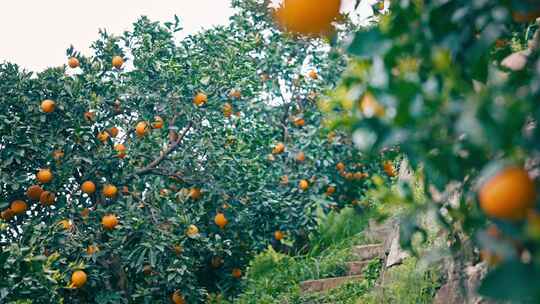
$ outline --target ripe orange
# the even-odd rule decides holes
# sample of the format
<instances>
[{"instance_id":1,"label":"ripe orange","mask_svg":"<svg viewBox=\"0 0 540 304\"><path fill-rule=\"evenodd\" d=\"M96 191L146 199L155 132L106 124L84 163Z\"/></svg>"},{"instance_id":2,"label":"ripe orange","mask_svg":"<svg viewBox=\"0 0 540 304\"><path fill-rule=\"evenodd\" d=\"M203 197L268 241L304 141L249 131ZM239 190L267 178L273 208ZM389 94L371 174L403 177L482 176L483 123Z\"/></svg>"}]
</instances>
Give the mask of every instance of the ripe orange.
<instances>
[{"instance_id":1,"label":"ripe orange","mask_svg":"<svg viewBox=\"0 0 540 304\"><path fill-rule=\"evenodd\" d=\"M221 228L222 229L224 229L227 224L228 224L228 220L227 219L223 213L217 213L217 214L214 219L215 224Z\"/></svg>"},{"instance_id":2,"label":"ripe orange","mask_svg":"<svg viewBox=\"0 0 540 304\"><path fill-rule=\"evenodd\" d=\"M87 275L84 271L80 270L74 271L71 277L71 282L72 286L76 288L80 288L86 284L87 280Z\"/></svg>"},{"instance_id":3,"label":"ripe orange","mask_svg":"<svg viewBox=\"0 0 540 304\"><path fill-rule=\"evenodd\" d=\"M112 198L116 197L118 191L117 187L111 184L106 184L103 188L102 192L104 196L108 198Z\"/></svg>"},{"instance_id":4,"label":"ripe orange","mask_svg":"<svg viewBox=\"0 0 540 304\"><path fill-rule=\"evenodd\" d=\"M328 197L329 196L335 193L336 189L334 186L328 186L325 193Z\"/></svg>"},{"instance_id":5,"label":"ripe orange","mask_svg":"<svg viewBox=\"0 0 540 304\"><path fill-rule=\"evenodd\" d=\"M14 215L18 215L23 213L26 211L28 206L27 206L26 202L25 202L21 200L16 200L12 202L10 208Z\"/></svg>"},{"instance_id":6,"label":"ripe orange","mask_svg":"<svg viewBox=\"0 0 540 304\"><path fill-rule=\"evenodd\" d=\"M14 215L13 211L12 210L8 208L0 213L0 218L1 218L6 221L8 221L12 219Z\"/></svg>"},{"instance_id":7,"label":"ripe orange","mask_svg":"<svg viewBox=\"0 0 540 304\"><path fill-rule=\"evenodd\" d=\"M124 63L124 59L120 56L114 56L112 59L112 63L113 67L118 69L122 68L122 67Z\"/></svg>"},{"instance_id":8,"label":"ripe orange","mask_svg":"<svg viewBox=\"0 0 540 304\"><path fill-rule=\"evenodd\" d=\"M58 161L60 159L63 157L64 157L64 153L63 150L57 150L53 151L52 155L54 159Z\"/></svg>"},{"instance_id":9,"label":"ripe orange","mask_svg":"<svg viewBox=\"0 0 540 304\"><path fill-rule=\"evenodd\" d=\"M318 74L316 70L310 70L308 73L308 77L309 77L314 80L318 79Z\"/></svg>"},{"instance_id":10,"label":"ripe orange","mask_svg":"<svg viewBox=\"0 0 540 304\"><path fill-rule=\"evenodd\" d=\"M64 219L65 220L61 220L58 224L62 226L62 228L66 230L70 230L72 227L72 222L70 220Z\"/></svg>"},{"instance_id":11,"label":"ripe orange","mask_svg":"<svg viewBox=\"0 0 540 304\"><path fill-rule=\"evenodd\" d=\"M119 158L124 158L126 155L126 150L127 150L124 144L116 144L114 147L115 151L117 151L117 154Z\"/></svg>"},{"instance_id":12,"label":"ripe orange","mask_svg":"<svg viewBox=\"0 0 540 304\"><path fill-rule=\"evenodd\" d=\"M41 108L44 113L51 113L54 111L55 107L55 102L52 100L46 99L48 100L43 100L41 104Z\"/></svg>"},{"instance_id":13,"label":"ripe orange","mask_svg":"<svg viewBox=\"0 0 540 304\"><path fill-rule=\"evenodd\" d=\"M186 231L186 235L189 237L194 237L198 235L199 234L199 230L198 227L192 224L193 225L189 225Z\"/></svg>"},{"instance_id":14,"label":"ripe orange","mask_svg":"<svg viewBox=\"0 0 540 304\"><path fill-rule=\"evenodd\" d=\"M299 187L300 189L305 191L306 190L309 188L309 182L306 180L304 179L299 182Z\"/></svg>"},{"instance_id":15,"label":"ripe orange","mask_svg":"<svg viewBox=\"0 0 540 304\"><path fill-rule=\"evenodd\" d=\"M81 188L82 192L88 194L92 194L95 192L96 188L95 184L91 181L86 181L81 184Z\"/></svg>"},{"instance_id":16,"label":"ripe orange","mask_svg":"<svg viewBox=\"0 0 540 304\"><path fill-rule=\"evenodd\" d=\"M305 125L305 120L302 118L298 117L294 119L294 125L298 127L301 127Z\"/></svg>"},{"instance_id":17,"label":"ripe orange","mask_svg":"<svg viewBox=\"0 0 540 304\"><path fill-rule=\"evenodd\" d=\"M367 173L357 172L353 174L354 179L359 180L360 180L368 176Z\"/></svg>"},{"instance_id":18,"label":"ripe orange","mask_svg":"<svg viewBox=\"0 0 540 304\"><path fill-rule=\"evenodd\" d=\"M113 214L109 214L102 217L102 221L101 221L103 228L109 230L113 230L119 223L118 218Z\"/></svg>"},{"instance_id":19,"label":"ripe orange","mask_svg":"<svg viewBox=\"0 0 540 304\"><path fill-rule=\"evenodd\" d=\"M300 162L304 162L305 160L305 156L304 152L301 151L297 153L295 158L296 160L296 161Z\"/></svg>"},{"instance_id":20,"label":"ripe orange","mask_svg":"<svg viewBox=\"0 0 540 304\"><path fill-rule=\"evenodd\" d=\"M156 116L155 115L154 120L152 123L152 128L157 129L161 129L163 127L164 121L160 116Z\"/></svg>"},{"instance_id":21,"label":"ripe orange","mask_svg":"<svg viewBox=\"0 0 540 304\"><path fill-rule=\"evenodd\" d=\"M40 199L39 199L42 204L46 206L54 204L55 200L55 196L54 193L47 191L43 191L40 196Z\"/></svg>"},{"instance_id":22,"label":"ripe orange","mask_svg":"<svg viewBox=\"0 0 540 304\"><path fill-rule=\"evenodd\" d=\"M27 190L26 194L29 199L36 201L40 199L40 196L43 191L43 189L38 185L31 185Z\"/></svg>"},{"instance_id":23,"label":"ripe orange","mask_svg":"<svg viewBox=\"0 0 540 304\"><path fill-rule=\"evenodd\" d=\"M506 220L520 220L526 217L527 211L535 206L536 198L536 191L534 182L529 176L527 171L522 168L516 167L507 167L499 172L484 183L481 187L478 194L479 198L480 206L485 213L491 217Z\"/></svg>"},{"instance_id":24,"label":"ripe orange","mask_svg":"<svg viewBox=\"0 0 540 304\"><path fill-rule=\"evenodd\" d=\"M116 127L111 127L108 131L108 132L112 138L118 137L117 136L119 132L119 129Z\"/></svg>"},{"instance_id":25,"label":"ripe orange","mask_svg":"<svg viewBox=\"0 0 540 304\"><path fill-rule=\"evenodd\" d=\"M203 93L200 92L196 94L193 100L193 101L196 106L200 106L204 105L207 101L207 95Z\"/></svg>"},{"instance_id":26,"label":"ripe orange","mask_svg":"<svg viewBox=\"0 0 540 304\"><path fill-rule=\"evenodd\" d=\"M87 248L86 252L88 255L92 255L99 251L99 247L96 245L89 245Z\"/></svg>"},{"instance_id":27,"label":"ripe orange","mask_svg":"<svg viewBox=\"0 0 540 304\"><path fill-rule=\"evenodd\" d=\"M341 4L341 0L284 0L282 4L277 10L275 14L275 18L280 27L293 34L309 36L315 36L326 35L332 32L332 22L338 18Z\"/></svg>"},{"instance_id":28,"label":"ripe orange","mask_svg":"<svg viewBox=\"0 0 540 304\"><path fill-rule=\"evenodd\" d=\"M99 131L97 138L98 136L98 140L102 141L100 142L105 142L109 139L109 135L108 132L104 131L100 132Z\"/></svg>"},{"instance_id":29,"label":"ripe orange","mask_svg":"<svg viewBox=\"0 0 540 304\"><path fill-rule=\"evenodd\" d=\"M189 195L191 199L196 200L200 199L202 195L201 189L197 188L193 188L189 190Z\"/></svg>"},{"instance_id":30,"label":"ripe orange","mask_svg":"<svg viewBox=\"0 0 540 304\"><path fill-rule=\"evenodd\" d=\"M40 169L36 175L37 180L41 183L43 183L43 184L51 182L53 178L53 175L50 169Z\"/></svg>"},{"instance_id":31,"label":"ripe orange","mask_svg":"<svg viewBox=\"0 0 540 304\"><path fill-rule=\"evenodd\" d=\"M229 98L232 99L240 99L241 97L241 91L237 89L232 89L229 94Z\"/></svg>"},{"instance_id":32,"label":"ripe orange","mask_svg":"<svg viewBox=\"0 0 540 304\"><path fill-rule=\"evenodd\" d=\"M95 117L95 113L90 111L88 111L84 113L84 119L89 122L94 121Z\"/></svg>"},{"instance_id":33,"label":"ripe orange","mask_svg":"<svg viewBox=\"0 0 540 304\"><path fill-rule=\"evenodd\" d=\"M183 247L180 245L175 245L173 248L176 254L179 255L183 252Z\"/></svg>"},{"instance_id":34,"label":"ripe orange","mask_svg":"<svg viewBox=\"0 0 540 304\"><path fill-rule=\"evenodd\" d=\"M141 137L145 135L147 131L147 123L145 122L138 122L135 129L136 133L139 137Z\"/></svg>"},{"instance_id":35,"label":"ripe orange","mask_svg":"<svg viewBox=\"0 0 540 304\"><path fill-rule=\"evenodd\" d=\"M78 59L75 57L70 57L68 60L68 66L71 68L75 68L79 67L80 64Z\"/></svg>"},{"instance_id":36,"label":"ripe orange","mask_svg":"<svg viewBox=\"0 0 540 304\"><path fill-rule=\"evenodd\" d=\"M336 164L336 169L341 172L345 170L345 164L341 162L338 162L340 163Z\"/></svg>"},{"instance_id":37,"label":"ripe orange","mask_svg":"<svg viewBox=\"0 0 540 304\"><path fill-rule=\"evenodd\" d=\"M274 236L275 240L280 241L284 238L284 235L282 231L278 230L274 232Z\"/></svg>"},{"instance_id":38,"label":"ripe orange","mask_svg":"<svg viewBox=\"0 0 540 304\"><path fill-rule=\"evenodd\" d=\"M383 163L383 168L386 174L390 177L395 177L396 175L396 174L395 170L391 161L387 161Z\"/></svg>"},{"instance_id":39,"label":"ripe orange","mask_svg":"<svg viewBox=\"0 0 540 304\"><path fill-rule=\"evenodd\" d=\"M238 279L242 277L242 271L238 268L234 268L231 273L234 278Z\"/></svg>"},{"instance_id":40,"label":"ripe orange","mask_svg":"<svg viewBox=\"0 0 540 304\"><path fill-rule=\"evenodd\" d=\"M344 177L348 180L353 180L354 178L354 174L350 172L346 173L345 172Z\"/></svg>"},{"instance_id":41,"label":"ripe orange","mask_svg":"<svg viewBox=\"0 0 540 304\"><path fill-rule=\"evenodd\" d=\"M284 152L285 150L285 145L282 143L280 142L276 144L272 151L272 154L280 154Z\"/></svg>"},{"instance_id":42,"label":"ripe orange","mask_svg":"<svg viewBox=\"0 0 540 304\"><path fill-rule=\"evenodd\" d=\"M380 117L378 118L384 117L386 111L384 107L379 103L373 94L369 93L364 94L360 102L360 109L365 116L368 117Z\"/></svg>"},{"instance_id":43,"label":"ripe orange","mask_svg":"<svg viewBox=\"0 0 540 304\"><path fill-rule=\"evenodd\" d=\"M233 108L231 104L229 103L225 103L222 108L222 111L225 117L230 117L232 116Z\"/></svg>"},{"instance_id":44,"label":"ripe orange","mask_svg":"<svg viewBox=\"0 0 540 304\"><path fill-rule=\"evenodd\" d=\"M184 304L186 303L184 298L182 294L177 290L178 291L175 291L171 297L172 302L175 304Z\"/></svg>"}]
</instances>

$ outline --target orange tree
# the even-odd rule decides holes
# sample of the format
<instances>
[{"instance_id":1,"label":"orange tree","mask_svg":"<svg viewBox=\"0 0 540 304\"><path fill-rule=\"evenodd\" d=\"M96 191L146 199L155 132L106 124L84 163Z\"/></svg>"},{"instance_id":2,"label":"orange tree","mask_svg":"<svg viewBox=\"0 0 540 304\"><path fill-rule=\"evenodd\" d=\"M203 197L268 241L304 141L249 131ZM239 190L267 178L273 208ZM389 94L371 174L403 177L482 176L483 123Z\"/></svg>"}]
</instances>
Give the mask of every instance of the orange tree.
<instances>
[{"instance_id":1,"label":"orange tree","mask_svg":"<svg viewBox=\"0 0 540 304\"><path fill-rule=\"evenodd\" d=\"M397 146L415 168L421 168L430 203L415 202L412 195L406 195L418 212L428 209L436 209L440 221L448 230L451 247L456 254L470 241L482 252L481 256L493 266L479 289L483 295L499 299L537 303L540 298L540 224L538 212L538 156L540 151L539 106L538 46L540 35L535 19L539 16L540 6L534 1L389 1L389 12L378 13L377 22L367 29L356 32L347 50L354 56L338 87L329 99L321 101L321 109L327 113L328 126L350 130L358 148L366 153ZM410 246L410 239L419 229L415 222L416 213L403 226L403 245ZM403 185L403 194L409 193L407 185Z\"/></svg>"},{"instance_id":2,"label":"orange tree","mask_svg":"<svg viewBox=\"0 0 540 304\"><path fill-rule=\"evenodd\" d=\"M373 168L360 165L361 156L352 149L349 137L338 133L322 134L319 127L321 116L314 102L321 90L333 86L345 65L344 53L327 48L322 40L292 40L273 28L267 14L266 4L255 1L233 1L237 11L229 25L206 31L175 42L174 33L180 29L179 20L161 25L142 17L120 37L101 31L99 40L93 43L94 57L84 57L71 48L67 51L67 66L51 68L37 74L29 73L8 62L0 65L0 278L0 303L26 299L38 303L166 303L202 302L210 292L232 294L238 288L244 266L252 255L272 243L285 242L300 249L316 224L315 211L343 206L362 198L363 191L372 184Z\"/></svg>"}]
</instances>

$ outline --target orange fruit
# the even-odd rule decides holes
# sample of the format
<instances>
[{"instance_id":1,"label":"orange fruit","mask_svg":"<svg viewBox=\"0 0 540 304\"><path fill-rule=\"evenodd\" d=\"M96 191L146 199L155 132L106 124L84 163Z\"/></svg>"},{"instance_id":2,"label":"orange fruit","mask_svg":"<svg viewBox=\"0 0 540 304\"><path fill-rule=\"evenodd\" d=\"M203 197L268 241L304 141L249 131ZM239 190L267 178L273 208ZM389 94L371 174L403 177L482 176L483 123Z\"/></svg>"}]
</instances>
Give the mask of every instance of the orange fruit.
<instances>
[{"instance_id":1,"label":"orange fruit","mask_svg":"<svg viewBox=\"0 0 540 304\"><path fill-rule=\"evenodd\" d=\"M275 240L280 241L284 238L284 235L282 231L278 230L274 232L274 236Z\"/></svg>"},{"instance_id":2,"label":"orange fruit","mask_svg":"<svg viewBox=\"0 0 540 304\"><path fill-rule=\"evenodd\" d=\"M126 150L127 150L124 144L117 144L114 146L115 152L116 150L119 158L124 158L126 155Z\"/></svg>"},{"instance_id":3,"label":"orange fruit","mask_svg":"<svg viewBox=\"0 0 540 304\"><path fill-rule=\"evenodd\" d=\"M231 273L231 274L234 278L238 279L242 277L242 271L238 268L234 268Z\"/></svg>"},{"instance_id":4,"label":"orange fruit","mask_svg":"<svg viewBox=\"0 0 540 304\"><path fill-rule=\"evenodd\" d=\"M62 226L62 228L66 230L70 230L72 227L72 222L69 220L63 219L65 220L61 220L58 224Z\"/></svg>"},{"instance_id":5,"label":"orange fruit","mask_svg":"<svg viewBox=\"0 0 540 304\"><path fill-rule=\"evenodd\" d=\"M26 193L27 197L31 199L31 200L38 201L40 198L40 196L43 191L43 189L38 185L33 185L28 188Z\"/></svg>"},{"instance_id":6,"label":"orange fruit","mask_svg":"<svg viewBox=\"0 0 540 304\"><path fill-rule=\"evenodd\" d=\"M14 215L13 211L12 210L8 208L0 213L0 218L1 218L6 221L8 221L12 219Z\"/></svg>"},{"instance_id":7,"label":"orange fruit","mask_svg":"<svg viewBox=\"0 0 540 304\"><path fill-rule=\"evenodd\" d=\"M225 117L230 117L232 116L233 108L231 104L229 103L225 103L222 108L222 111Z\"/></svg>"},{"instance_id":8,"label":"orange fruit","mask_svg":"<svg viewBox=\"0 0 540 304\"><path fill-rule=\"evenodd\" d=\"M359 180L363 179L363 178L367 177L367 174L365 173L359 172L357 172L353 174L354 179Z\"/></svg>"},{"instance_id":9,"label":"orange fruit","mask_svg":"<svg viewBox=\"0 0 540 304\"><path fill-rule=\"evenodd\" d=\"M341 162L338 162L340 163L336 164L336 169L341 172L345 170L345 164Z\"/></svg>"},{"instance_id":10,"label":"orange fruit","mask_svg":"<svg viewBox=\"0 0 540 304\"><path fill-rule=\"evenodd\" d=\"M162 128L164 124L164 120L159 116L155 116L154 118L154 122L152 123L152 127L155 129L160 129Z\"/></svg>"},{"instance_id":11,"label":"orange fruit","mask_svg":"<svg viewBox=\"0 0 540 304\"><path fill-rule=\"evenodd\" d=\"M189 225L186 231L186 235L189 237L194 237L198 235L199 234L199 230L197 226L193 225Z\"/></svg>"},{"instance_id":12,"label":"orange fruit","mask_svg":"<svg viewBox=\"0 0 540 304\"><path fill-rule=\"evenodd\" d=\"M318 74L316 70L310 70L308 73L308 77L314 80L318 79Z\"/></svg>"},{"instance_id":13,"label":"orange fruit","mask_svg":"<svg viewBox=\"0 0 540 304\"><path fill-rule=\"evenodd\" d=\"M535 206L536 198L536 191L534 182L529 176L527 171L522 168L516 167L507 167L499 172L484 183L479 190L478 195L481 209L489 216L497 219L508 220L520 220L526 217L527 211Z\"/></svg>"},{"instance_id":14,"label":"orange fruit","mask_svg":"<svg viewBox=\"0 0 540 304\"><path fill-rule=\"evenodd\" d=\"M344 177L348 180L353 180L354 178L354 174L350 172L346 173L345 173Z\"/></svg>"},{"instance_id":15,"label":"orange fruit","mask_svg":"<svg viewBox=\"0 0 540 304\"><path fill-rule=\"evenodd\" d=\"M305 160L305 156L304 152L300 151L302 152L298 152L295 157L296 161L300 162L304 162Z\"/></svg>"},{"instance_id":16,"label":"orange fruit","mask_svg":"<svg viewBox=\"0 0 540 304\"><path fill-rule=\"evenodd\" d=\"M109 214L102 217L102 221L101 221L103 228L109 230L113 230L119 223L118 218L113 214Z\"/></svg>"},{"instance_id":17,"label":"orange fruit","mask_svg":"<svg viewBox=\"0 0 540 304\"><path fill-rule=\"evenodd\" d=\"M41 104L41 108L44 113L51 113L54 111L55 107L55 102L52 100L46 99L48 100L43 100Z\"/></svg>"},{"instance_id":18,"label":"orange fruit","mask_svg":"<svg viewBox=\"0 0 540 304\"><path fill-rule=\"evenodd\" d=\"M279 26L286 31L297 35L314 36L327 35L333 31L332 22L338 18L341 5L341 0L284 0L280 7L275 11L275 19Z\"/></svg>"},{"instance_id":19,"label":"orange fruit","mask_svg":"<svg viewBox=\"0 0 540 304\"><path fill-rule=\"evenodd\" d=\"M88 255L92 255L99 251L99 247L95 245L89 245L87 248L86 252Z\"/></svg>"},{"instance_id":20,"label":"orange fruit","mask_svg":"<svg viewBox=\"0 0 540 304\"><path fill-rule=\"evenodd\" d=\"M98 140L102 141L100 142L105 142L109 139L109 135L108 132L104 131L103 131L99 133L98 134Z\"/></svg>"},{"instance_id":21,"label":"orange fruit","mask_svg":"<svg viewBox=\"0 0 540 304\"><path fill-rule=\"evenodd\" d=\"M70 57L68 60L68 66L71 68L76 68L80 66L80 63L78 59L74 57Z\"/></svg>"},{"instance_id":22,"label":"orange fruit","mask_svg":"<svg viewBox=\"0 0 540 304\"><path fill-rule=\"evenodd\" d=\"M204 105L207 101L207 95L203 94L205 93L198 92L194 97L193 102L196 106L200 106Z\"/></svg>"},{"instance_id":23,"label":"orange fruit","mask_svg":"<svg viewBox=\"0 0 540 304\"><path fill-rule=\"evenodd\" d=\"M111 127L108 131L108 132L112 138L118 137L117 136L119 132L119 129L116 127Z\"/></svg>"},{"instance_id":24,"label":"orange fruit","mask_svg":"<svg viewBox=\"0 0 540 304\"><path fill-rule=\"evenodd\" d=\"M396 174L395 170L391 161L387 161L383 163L383 168L386 174L390 177L395 177L396 175Z\"/></svg>"},{"instance_id":25,"label":"orange fruit","mask_svg":"<svg viewBox=\"0 0 540 304\"><path fill-rule=\"evenodd\" d=\"M81 188L82 192L88 194L92 194L94 193L96 189L96 185L91 181L86 181L81 184Z\"/></svg>"},{"instance_id":26,"label":"orange fruit","mask_svg":"<svg viewBox=\"0 0 540 304\"><path fill-rule=\"evenodd\" d=\"M281 184L285 185L289 183L289 179L287 175L283 175L282 177L281 175L280 182Z\"/></svg>"},{"instance_id":27,"label":"orange fruit","mask_svg":"<svg viewBox=\"0 0 540 304\"><path fill-rule=\"evenodd\" d=\"M240 99L241 97L241 91L237 89L232 89L229 93L229 98L232 99Z\"/></svg>"},{"instance_id":28,"label":"orange fruit","mask_svg":"<svg viewBox=\"0 0 540 304\"><path fill-rule=\"evenodd\" d=\"M171 297L172 302L175 304L184 304L186 303L184 298L182 294L178 291L175 291Z\"/></svg>"},{"instance_id":29,"label":"orange fruit","mask_svg":"<svg viewBox=\"0 0 540 304\"><path fill-rule=\"evenodd\" d=\"M300 189L305 191L306 190L309 188L309 182L306 180L304 179L299 182L299 187Z\"/></svg>"},{"instance_id":30,"label":"orange fruit","mask_svg":"<svg viewBox=\"0 0 540 304\"><path fill-rule=\"evenodd\" d=\"M384 117L386 111L384 107L378 102L373 94L369 93L364 94L360 102L360 109L363 114L367 117L380 117L378 118Z\"/></svg>"},{"instance_id":31,"label":"orange fruit","mask_svg":"<svg viewBox=\"0 0 540 304\"><path fill-rule=\"evenodd\" d=\"M179 255L183 252L183 247L180 245L175 245L173 248L176 254Z\"/></svg>"},{"instance_id":32,"label":"orange fruit","mask_svg":"<svg viewBox=\"0 0 540 304\"><path fill-rule=\"evenodd\" d=\"M111 184L107 184L103 187L102 191L103 195L108 198L112 198L116 197L118 191L117 187Z\"/></svg>"},{"instance_id":33,"label":"orange fruit","mask_svg":"<svg viewBox=\"0 0 540 304\"><path fill-rule=\"evenodd\" d=\"M80 288L86 284L87 280L87 275L84 271L80 270L74 271L71 277L71 285L76 288Z\"/></svg>"},{"instance_id":34,"label":"orange fruit","mask_svg":"<svg viewBox=\"0 0 540 304\"><path fill-rule=\"evenodd\" d=\"M223 213L217 213L214 219L215 224L221 228L222 229L224 229L227 224L228 224L228 220L227 219Z\"/></svg>"},{"instance_id":35,"label":"orange fruit","mask_svg":"<svg viewBox=\"0 0 540 304\"><path fill-rule=\"evenodd\" d=\"M139 137L141 137L145 135L147 131L147 123L145 122L138 122L135 129L136 133Z\"/></svg>"},{"instance_id":36,"label":"orange fruit","mask_svg":"<svg viewBox=\"0 0 540 304\"><path fill-rule=\"evenodd\" d=\"M124 59L120 56L114 56L112 59L112 65L113 67L118 69L122 68L122 67L124 63Z\"/></svg>"},{"instance_id":37,"label":"orange fruit","mask_svg":"<svg viewBox=\"0 0 540 304\"><path fill-rule=\"evenodd\" d=\"M54 193L47 191L43 191L40 196L40 199L39 199L42 204L46 206L54 204L55 200L55 196Z\"/></svg>"},{"instance_id":38,"label":"orange fruit","mask_svg":"<svg viewBox=\"0 0 540 304\"><path fill-rule=\"evenodd\" d=\"M63 150L54 150L52 154L53 158L56 160L58 160L62 158L63 156L64 158L64 154Z\"/></svg>"},{"instance_id":39,"label":"orange fruit","mask_svg":"<svg viewBox=\"0 0 540 304\"><path fill-rule=\"evenodd\" d=\"M294 119L294 125L298 127L301 127L305 125L305 120L302 118L298 117Z\"/></svg>"},{"instance_id":40,"label":"orange fruit","mask_svg":"<svg viewBox=\"0 0 540 304\"><path fill-rule=\"evenodd\" d=\"M37 180L41 183L43 183L43 184L51 182L53 178L53 175L50 169L40 169L36 175Z\"/></svg>"},{"instance_id":41,"label":"orange fruit","mask_svg":"<svg viewBox=\"0 0 540 304\"><path fill-rule=\"evenodd\" d=\"M197 188L193 188L189 190L189 195L191 199L196 200L200 199L202 195L201 189Z\"/></svg>"},{"instance_id":42,"label":"orange fruit","mask_svg":"<svg viewBox=\"0 0 540 304\"><path fill-rule=\"evenodd\" d=\"M283 143L279 142L280 143L277 143L274 147L272 151L272 154L280 154L284 152L285 150L285 145Z\"/></svg>"},{"instance_id":43,"label":"orange fruit","mask_svg":"<svg viewBox=\"0 0 540 304\"><path fill-rule=\"evenodd\" d=\"M325 193L328 197L329 196L335 193L336 189L334 186L328 186Z\"/></svg>"},{"instance_id":44,"label":"orange fruit","mask_svg":"<svg viewBox=\"0 0 540 304\"><path fill-rule=\"evenodd\" d=\"M512 16L514 20L515 21L521 23L526 23L534 21L539 17L540 17L540 8L537 7L529 11L512 11Z\"/></svg>"},{"instance_id":45,"label":"orange fruit","mask_svg":"<svg viewBox=\"0 0 540 304\"><path fill-rule=\"evenodd\" d=\"M94 121L95 117L95 113L90 111L88 111L84 113L84 119L89 122Z\"/></svg>"},{"instance_id":46,"label":"orange fruit","mask_svg":"<svg viewBox=\"0 0 540 304\"><path fill-rule=\"evenodd\" d=\"M26 202L25 202L21 200L16 200L12 202L10 208L14 215L18 215L23 213L26 211L28 206L27 206Z\"/></svg>"}]
</instances>

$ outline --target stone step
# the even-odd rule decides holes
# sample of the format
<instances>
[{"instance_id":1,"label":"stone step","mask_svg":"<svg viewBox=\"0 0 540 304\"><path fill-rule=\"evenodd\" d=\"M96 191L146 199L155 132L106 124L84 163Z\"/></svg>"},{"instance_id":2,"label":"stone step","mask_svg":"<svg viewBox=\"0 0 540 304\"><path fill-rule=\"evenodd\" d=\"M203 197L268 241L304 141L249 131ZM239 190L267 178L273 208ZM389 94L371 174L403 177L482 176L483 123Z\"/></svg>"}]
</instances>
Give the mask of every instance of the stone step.
<instances>
[{"instance_id":1,"label":"stone step","mask_svg":"<svg viewBox=\"0 0 540 304\"><path fill-rule=\"evenodd\" d=\"M347 275L349 276L360 275L363 273L363 269L371 262L369 261L357 261L353 262L348 262L347 265Z\"/></svg>"},{"instance_id":2,"label":"stone step","mask_svg":"<svg viewBox=\"0 0 540 304\"><path fill-rule=\"evenodd\" d=\"M366 245L362 245L356 246L353 249L353 255L361 261L370 260L377 257L384 257L385 253L384 245L382 244L370 244Z\"/></svg>"},{"instance_id":3,"label":"stone step","mask_svg":"<svg viewBox=\"0 0 540 304\"><path fill-rule=\"evenodd\" d=\"M300 284L302 294L303 293L310 293L321 292L336 288L346 283L356 281L361 281L364 277L361 275L353 275L349 276L331 278L305 281Z\"/></svg>"}]
</instances>

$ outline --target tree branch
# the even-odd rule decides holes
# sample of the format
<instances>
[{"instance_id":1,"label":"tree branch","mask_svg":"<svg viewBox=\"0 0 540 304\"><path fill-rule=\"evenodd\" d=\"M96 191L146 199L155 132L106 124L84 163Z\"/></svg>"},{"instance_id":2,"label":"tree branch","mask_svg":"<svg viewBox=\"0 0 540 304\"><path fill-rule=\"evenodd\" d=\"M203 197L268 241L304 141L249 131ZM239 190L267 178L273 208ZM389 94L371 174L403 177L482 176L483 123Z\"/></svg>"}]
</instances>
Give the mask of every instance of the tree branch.
<instances>
[{"instance_id":1,"label":"tree branch","mask_svg":"<svg viewBox=\"0 0 540 304\"><path fill-rule=\"evenodd\" d=\"M132 174L131 173L128 177L133 177L135 175L141 175L146 174L150 172L155 168L171 153L178 147L183 139L191 128L193 124L191 121L190 121L182 133L178 138L178 139L170 144L168 148L160 153L160 156L154 160L146 166L137 170Z\"/></svg>"}]
</instances>

